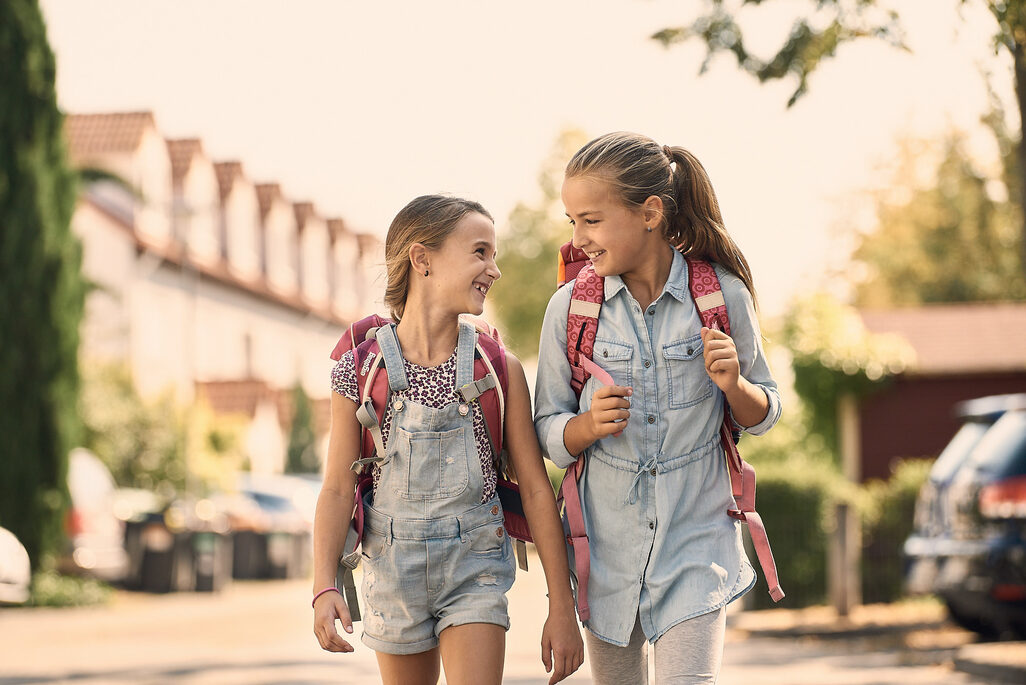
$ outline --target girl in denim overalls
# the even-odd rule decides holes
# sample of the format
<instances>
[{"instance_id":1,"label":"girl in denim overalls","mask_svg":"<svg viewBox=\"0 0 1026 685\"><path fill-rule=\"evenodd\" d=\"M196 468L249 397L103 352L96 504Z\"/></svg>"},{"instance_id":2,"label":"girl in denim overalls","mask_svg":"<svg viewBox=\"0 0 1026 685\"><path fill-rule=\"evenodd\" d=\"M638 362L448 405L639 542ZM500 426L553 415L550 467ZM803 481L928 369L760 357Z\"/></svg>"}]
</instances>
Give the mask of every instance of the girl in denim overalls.
<instances>
[{"instance_id":1,"label":"girl in denim overalls","mask_svg":"<svg viewBox=\"0 0 1026 685\"><path fill-rule=\"evenodd\" d=\"M739 523L724 513L734 506L719 433L725 400L737 424L752 434L763 434L780 418L780 399L762 351L749 266L724 228L713 190L701 163L683 148L662 147L644 136L616 132L594 140L577 152L567 166L561 195L573 230L573 244L588 253L597 275L604 277L604 295L594 347L594 360L611 374L616 385L607 387L590 378L578 400L571 388L566 348L570 282L550 299L543 325L536 390L536 427L548 457L561 468L571 465L582 452L586 455L580 490L591 553L588 597L592 615L585 625L591 669L596 683L647 683L646 640L654 644L657 683L714 683L723 650L724 606L750 589L756 578L743 549ZM688 287L687 264L681 252L713 262L726 300L732 335L703 327Z\"/></svg>"},{"instance_id":2,"label":"girl in denim overalls","mask_svg":"<svg viewBox=\"0 0 1026 685\"><path fill-rule=\"evenodd\" d=\"M458 321L461 313L481 314L487 290L500 275L495 263L495 234L492 217L477 203L446 196L421 196L405 207L392 222L386 238L387 287L384 298L398 324L381 328L376 334L392 394L381 425L386 458L374 468L373 502L365 507L363 554L364 643L375 650L384 683L437 683L440 661L449 684L501 683L505 635L509 625L506 595L515 578L512 545L503 528L503 513L495 492L496 474L480 404L463 402L455 390L473 380L474 327ZM532 422L528 389L521 364L507 353L509 382L506 404L504 440L519 481L524 508L545 571L550 610L542 635L542 659L553 684L576 670L583 661L583 644L576 620L560 523ZM353 652L353 647L336 632L336 618L347 632L354 630L347 605L334 589L336 567L353 507L355 476L350 467L360 454L360 427L356 415L360 396L352 350L342 357L333 371L332 424L324 481L316 512L314 538L314 629L322 648L332 652Z\"/></svg>"}]
</instances>

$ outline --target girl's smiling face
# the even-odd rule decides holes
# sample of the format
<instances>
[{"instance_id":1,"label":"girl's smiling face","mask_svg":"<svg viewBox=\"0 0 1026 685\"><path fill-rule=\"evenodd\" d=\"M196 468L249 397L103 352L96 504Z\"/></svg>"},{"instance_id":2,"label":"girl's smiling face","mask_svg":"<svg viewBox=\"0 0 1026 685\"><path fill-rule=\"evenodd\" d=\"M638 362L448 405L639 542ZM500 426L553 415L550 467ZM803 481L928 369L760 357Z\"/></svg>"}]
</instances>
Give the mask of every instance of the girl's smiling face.
<instances>
[{"instance_id":1,"label":"girl's smiling face","mask_svg":"<svg viewBox=\"0 0 1026 685\"><path fill-rule=\"evenodd\" d=\"M647 227L652 225L653 219L646 220L647 209L629 207L618 197L610 183L600 177L586 175L566 178L562 187L562 199L573 230L573 246L585 251L592 262L596 274L603 277L632 271L647 258Z\"/></svg>"},{"instance_id":2,"label":"girl's smiling face","mask_svg":"<svg viewBox=\"0 0 1026 685\"><path fill-rule=\"evenodd\" d=\"M461 313L466 312L479 316L483 311L486 295L494 281L502 276L496 264L496 243L494 226L491 220L478 212L470 212L463 216L439 248L430 253L430 277L427 282L441 302Z\"/></svg>"}]
</instances>

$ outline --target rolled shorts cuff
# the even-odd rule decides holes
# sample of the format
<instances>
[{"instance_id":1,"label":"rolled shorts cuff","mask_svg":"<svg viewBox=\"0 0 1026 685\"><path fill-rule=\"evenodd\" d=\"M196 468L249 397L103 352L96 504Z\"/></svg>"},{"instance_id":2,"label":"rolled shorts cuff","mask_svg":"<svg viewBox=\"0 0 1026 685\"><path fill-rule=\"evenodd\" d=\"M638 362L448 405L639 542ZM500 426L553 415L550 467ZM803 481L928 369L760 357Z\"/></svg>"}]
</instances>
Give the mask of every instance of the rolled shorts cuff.
<instances>
[{"instance_id":1,"label":"rolled shorts cuff","mask_svg":"<svg viewBox=\"0 0 1026 685\"><path fill-rule=\"evenodd\" d=\"M435 627L435 635L440 635L443 630L450 627L477 623L492 624L497 625L508 631L510 627L510 622L508 613L504 612L494 612L486 613L467 611L449 615L439 620Z\"/></svg>"},{"instance_id":2,"label":"rolled shorts cuff","mask_svg":"<svg viewBox=\"0 0 1026 685\"><path fill-rule=\"evenodd\" d=\"M375 651L393 655L407 655L416 654L427 651L437 646L439 642L437 636L433 636L429 638L413 643L394 643L379 639L369 635L364 631L361 636L361 640L366 646Z\"/></svg>"}]
</instances>

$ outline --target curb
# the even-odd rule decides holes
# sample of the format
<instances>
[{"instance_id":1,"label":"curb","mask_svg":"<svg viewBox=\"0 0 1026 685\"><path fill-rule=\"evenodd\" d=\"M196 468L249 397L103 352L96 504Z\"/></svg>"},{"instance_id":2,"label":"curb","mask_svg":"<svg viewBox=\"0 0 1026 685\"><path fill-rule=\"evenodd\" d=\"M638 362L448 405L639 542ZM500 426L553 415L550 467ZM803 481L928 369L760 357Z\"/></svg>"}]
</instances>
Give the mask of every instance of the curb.
<instances>
[{"instance_id":1,"label":"curb","mask_svg":"<svg viewBox=\"0 0 1026 685\"><path fill-rule=\"evenodd\" d=\"M1026 683L1026 642L1002 642L998 643L974 644L961 647L954 658L954 665L957 670L994 681L1013 683Z\"/></svg>"}]
</instances>

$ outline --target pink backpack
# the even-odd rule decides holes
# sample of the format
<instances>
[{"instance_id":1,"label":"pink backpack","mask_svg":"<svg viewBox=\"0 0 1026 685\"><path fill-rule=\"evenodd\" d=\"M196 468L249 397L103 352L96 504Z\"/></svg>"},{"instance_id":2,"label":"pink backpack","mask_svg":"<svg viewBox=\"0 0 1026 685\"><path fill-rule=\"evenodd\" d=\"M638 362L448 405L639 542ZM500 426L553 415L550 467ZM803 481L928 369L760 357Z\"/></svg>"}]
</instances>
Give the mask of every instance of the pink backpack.
<instances>
[{"instance_id":1,"label":"pink backpack","mask_svg":"<svg viewBox=\"0 0 1026 685\"><path fill-rule=\"evenodd\" d=\"M561 247L559 259L559 287L576 277L569 307L567 326L567 355L571 368L571 385L578 399L588 378L594 376L606 385L614 385L612 377L592 360L594 346L601 306L604 299L604 279L596 275L585 253L568 242ZM776 602L784 597L764 525L755 508L756 481L754 468L742 459L736 447L740 432L733 422L728 406L724 402L724 416L720 431L736 508L726 510L728 515L748 525L760 565L765 575L771 598ZM569 467L560 489L559 499L565 509L570 530L568 541L573 546L578 584L578 611L583 621L588 616L587 591L589 569L588 542L581 510L578 483L583 471L583 455ZM686 256L689 268L689 288L704 326L720 330L729 335L730 329L726 306L718 278L711 263Z\"/></svg>"},{"instance_id":2,"label":"pink backpack","mask_svg":"<svg viewBox=\"0 0 1026 685\"><path fill-rule=\"evenodd\" d=\"M337 362L348 350L353 350L361 402L356 414L362 426L361 453L351 468L358 473L351 527L345 541L336 576L336 587L343 591L353 622L361 618L353 574L360 561L359 547L362 541L364 524L364 500L373 490L373 480L369 466L381 460L385 449L380 428L389 399L390 389L386 373L378 373L385 365L375 335L378 328L393 323L390 319L372 315L353 323L341 337L330 355ZM505 529L515 542L520 567L527 571L526 542L533 542L524 512L517 484L505 478L506 454L503 450L505 399L508 383L505 350L497 330L481 320L474 320L477 331L474 365L474 381L457 390L466 403L480 402L497 469L497 492L503 508Z\"/></svg>"}]
</instances>

